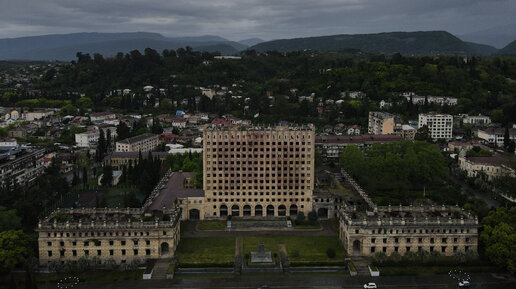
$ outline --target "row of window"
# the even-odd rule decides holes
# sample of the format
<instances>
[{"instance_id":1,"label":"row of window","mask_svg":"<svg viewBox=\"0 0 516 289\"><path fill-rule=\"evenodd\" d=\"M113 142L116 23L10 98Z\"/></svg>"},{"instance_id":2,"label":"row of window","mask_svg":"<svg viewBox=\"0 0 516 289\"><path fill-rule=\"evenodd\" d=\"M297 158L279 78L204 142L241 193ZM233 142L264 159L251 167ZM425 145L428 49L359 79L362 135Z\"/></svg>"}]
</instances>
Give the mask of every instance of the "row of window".
<instances>
[{"instance_id":1,"label":"row of window","mask_svg":"<svg viewBox=\"0 0 516 289\"><path fill-rule=\"evenodd\" d=\"M384 229L377 229L379 230L374 229L369 232L372 234L389 234L410 233L427 233L425 234L434 233L470 233L470 229L462 229L464 228L459 229L455 228L456 229L388 229L390 230ZM355 233L358 234L360 233L360 229L355 229Z\"/></svg>"},{"instance_id":2,"label":"row of window","mask_svg":"<svg viewBox=\"0 0 516 289\"><path fill-rule=\"evenodd\" d=\"M237 166L233 166L229 165L222 167L217 167L215 166L211 167L209 166L205 167L206 171L218 171L222 172L231 171L278 171L278 173L281 173L281 171L288 171L286 172L295 171L306 171L304 170L310 171L312 167L308 166L305 169L305 166L295 166L295 165L279 167L275 167L265 166L267 167L257 165L255 166L248 167L244 166L243 167ZM221 173L218 177L222 177Z\"/></svg>"},{"instance_id":3,"label":"row of window","mask_svg":"<svg viewBox=\"0 0 516 289\"><path fill-rule=\"evenodd\" d=\"M249 199L242 198L242 199L238 198L234 199L233 198L229 199L225 198L226 199L207 198L207 202L220 202L218 203L225 202L254 202L297 202L299 201L304 202L305 200L304 198L298 199L299 198L295 198L285 199L287 198L281 199L282 198L275 199L277 198L269 199L270 198L262 199L264 198L256 199L258 198L253 199L249 198ZM310 203L310 198L307 198L306 201Z\"/></svg>"},{"instance_id":4,"label":"row of window","mask_svg":"<svg viewBox=\"0 0 516 289\"><path fill-rule=\"evenodd\" d=\"M433 247L435 246L430 246L429 249L430 252L439 251L439 249L441 253L445 253L447 248L447 246L439 246ZM375 253L377 248L373 246L369 248L371 253ZM411 252L412 248L412 247L407 246L406 248L405 246L405 252ZM418 252L422 252L424 248L420 246L416 248ZM453 246L453 252L457 252L458 250L458 246ZM394 250L395 252L399 252L399 247L395 245ZM387 247L382 247L382 252L386 253L387 251ZM465 245L464 249L465 251L469 251L470 247Z\"/></svg>"},{"instance_id":5,"label":"row of window","mask_svg":"<svg viewBox=\"0 0 516 289\"><path fill-rule=\"evenodd\" d=\"M232 177L261 177L259 178L268 177L279 177L283 176L284 177L288 177L305 178L305 173L285 173L281 174L271 173L272 174L266 173L254 173L254 175L251 173L246 174L244 173L240 174L240 173L233 174L235 173L228 174L230 173L226 173L224 174L218 174L219 179L220 178L225 177L225 178ZM206 176L208 178L212 177L211 173L207 173ZM310 178L310 173L307 173L306 176ZM217 176L216 172L215 174L214 172L213 177L217 177Z\"/></svg>"},{"instance_id":6,"label":"row of window","mask_svg":"<svg viewBox=\"0 0 516 289\"><path fill-rule=\"evenodd\" d=\"M255 160L255 161L250 160L246 161L225 161L219 160L218 162L216 161L212 161L214 162L207 161L208 166L210 164L216 165L215 164L223 165L221 164L229 165L227 164L234 165L247 165L258 164L265 165L263 164L272 165L284 165L291 164L289 165L298 164L311 164L311 161L296 161L292 160L288 161L289 160L280 161L276 162L276 161L263 160L259 161ZM273 156L273 158L283 158L281 157L283 156L279 155L277 156ZM219 155L220 159L221 158L223 157ZM301 156L304 158L304 155Z\"/></svg>"},{"instance_id":7,"label":"row of window","mask_svg":"<svg viewBox=\"0 0 516 289\"><path fill-rule=\"evenodd\" d=\"M91 245L89 244L91 243L96 246L100 246L102 245L102 241L101 240L98 240L94 241L83 241L83 245L86 247ZM127 242L124 240L120 240L122 241L119 241L121 246L126 246ZM134 240L132 241L133 245L138 245L139 243L139 241L138 240ZM113 246L115 241L113 240L109 240L109 245L112 246ZM52 246L52 242L48 240L47 244L50 248ZM65 242L64 241L60 241L59 244L60 246L64 246L65 244ZM145 240L145 245L150 245L150 240ZM72 241L72 246L77 246L77 241Z\"/></svg>"},{"instance_id":8,"label":"row of window","mask_svg":"<svg viewBox=\"0 0 516 289\"><path fill-rule=\"evenodd\" d=\"M445 238L439 238L441 239L441 243L446 243L448 242L448 238L444 237ZM412 242L412 238L405 238L406 243L410 243ZM417 239L418 243L422 243L424 238L420 237L418 238ZM395 237L394 240L395 243L399 243L400 239L400 238ZM430 238L430 243L435 243L436 238ZM382 238L382 240L385 245L386 242L387 244L388 238ZM376 243L376 238L371 238L371 243ZM458 238L453 238L453 243L457 243L458 242ZM470 242L470 238L465 238L465 242L469 243Z\"/></svg>"},{"instance_id":9,"label":"row of window","mask_svg":"<svg viewBox=\"0 0 516 289\"><path fill-rule=\"evenodd\" d=\"M124 231L120 232L108 232L105 231L101 232L81 232L77 233L75 232L69 233L59 232L47 233L47 237L69 237L71 236L76 237L74 236L83 237L91 237L98 236L96 237L107 236L149 236L150 232L146 231L146 232L141 231L139 232L133 231L135 232L127 231L129 232ZM162 231L163 236L164 235L168 235L166 231Z\"/></svg>"},{"instance_id":10,"label":"row of window","mask_svg":"<svg viewBox=\"0 0 516 289\"><path fill-rule=\"evenodd\" d=\"M240 196L240 195L244 196L248 195L249 196L258 196L258 195L262 196L266 195L267 196L271 195L273 196L277 195L280 196L284 196L291 195L289 196L296 195L303 195L306 193L302 192L301 193L297 192L236 192L230 191L232 192L213 192L212 195L215 196L224 196L222 195L229 196L227 195L235 196L233 195Z\"/></svg>"},{"instance_id":11,"label":"row of window","mask_svg":"<svg viewBox=\"0 0 516 289\"><path fill-rule=\"evenodd\" d=\"M109 250L105 250L104 249L104 254L108 254L110 256L114 256L114 251L115 250L111 249ZM141 250L137 249L133 249L132 252L133 252L133 256L138 256ZM96 250L96 256L103 256L102 252L103 250ZM121 250L121 255L125 256L126 255L127 255L128 250L124 249ZM151 250L149 249L145 249L145 255L147 256L151 255ZM65 250L59 250L60 257L64 257L65 255ZM84 255L86 256L90 256L90 250L84 250ZM49 250L48 252L47 250L48 257L52 257L53 255L53 251ZM72 256L76 257L77 255L77 250L72 250ZM94 249L93 252L95 251Z\"/></svg>"},{"instance_id":12,"label":"row of window","mask_svg":"<svg viewBox=\"0 0 516 289\"><path fill-rule=\"evenodd\" d=\"M208 152L220 152L218 153L227 152L273 152L273 153L277 151L278 152L284 151L285 152L306 152L304 151L310 152L311 148L300 147L293 148L269 147L251 148L247 149L246 147L234 147L224 148L218 147L220 148L214 147L207 147L206 150ZM249 155L242 154L242 158L248 157L252 157ZM239 155L236 157L240 157Z\"/></svg>"},{"instance_id":13,"label":"row of window","mask_svg":"<svg viewBox=\"0 0 516 289\"><path fill-rule=\"evenodd\" d=\"M211 190L233 190L237 189L250 190L269 190L269 186L241 186L237 184L236 186L206 186L206 191ZM304 190L306 186L289 186L283 185L285 186L278 186L273 189L278 190L282 190L280 189L287 190ZM306 188L309 189L309 187Z\"/></svg>"},{"instance_id":14,"label":"row of window","mask_svg":"<svg viewBox=\"0 0 516 289\"><path fill-rule=\"evenodd\" d=\"M290 135L290 139L303 139L308 138L306 139L311 139L312 133L291 134L287 135L288 134L281 134L277 135L270 132L262 132L259 134L243 134L245 135L236 134L212 133L214 134L207 133L206 136L207 139L215 139L213 140L220 139L248 139L246 140L256 139L258 140L266 138L267 139L280 140L285 139L283 140L288 140Z\"/></svg>"}]
</instances>

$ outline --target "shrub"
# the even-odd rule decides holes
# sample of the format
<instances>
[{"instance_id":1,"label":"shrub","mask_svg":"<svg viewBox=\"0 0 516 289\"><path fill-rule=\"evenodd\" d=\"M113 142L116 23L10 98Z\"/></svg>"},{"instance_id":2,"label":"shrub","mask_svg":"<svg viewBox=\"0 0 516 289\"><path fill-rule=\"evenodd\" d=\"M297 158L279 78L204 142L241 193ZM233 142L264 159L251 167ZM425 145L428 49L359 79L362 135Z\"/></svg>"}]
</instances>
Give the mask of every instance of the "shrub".
<instances>
[{"instance_id":1,"label":"shrub","mask_svg":"<svg viewBox=\"0 0 516 289\"><path fill-rule=\"evenodd\" d=\"M328 257L328 258L332 259L336 257L336 253L335 249L331 248L328 248L326 251L326 253Z\"/></svg>"},{"instance_id":2,"label":"shrub","mask_svg":"<svg viewBox=\"0 0 516 289\"><path fill-rule=\"evenodd\" d=\"M291 257L294 258L298 258L300 255L298 250L294 250L293 252L292 250Z\"/></svg>"},{"instance_id":3,"label":"shrub","mask_svg":"<svg viewBox=\"0 0 516 289\"><path fill-rule=\"evenodd\" d=\"M305 221L305 216L303 212L299 212L296 217L295 223L297 224L295 225L299 225Z\"/></svg>"},{"instance_id":4,"label":"shrub","mask_svg":"<svg viewBox=\"0 0 516 289\"><path fill-rule=\"evenodd\" d=\"M316 222L318 218L317 213L315 211L311 211L308 215L308 220L311 222Z\"/></svg>"}]
</instances>

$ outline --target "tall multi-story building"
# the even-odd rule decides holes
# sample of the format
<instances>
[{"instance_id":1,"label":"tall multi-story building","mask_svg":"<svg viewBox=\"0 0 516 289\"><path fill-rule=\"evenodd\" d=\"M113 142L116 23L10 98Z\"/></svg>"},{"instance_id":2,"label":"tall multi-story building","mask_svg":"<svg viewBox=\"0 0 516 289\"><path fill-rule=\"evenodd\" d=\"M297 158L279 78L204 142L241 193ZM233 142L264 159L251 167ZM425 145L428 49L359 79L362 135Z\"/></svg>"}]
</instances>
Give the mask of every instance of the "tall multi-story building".
<instances>
[{"instance_id":1,"label":"tall multi-story building","mask_svg":"<svg viewBox=\"0 0 516 289\"><path fill-rule=\"evenodd\" d=\"M159 139L158 135L147 133L129 138L116 142L116 152L134 152L143 151L141 152L151 151L156 148L159 144Z\"/></svg>"},{"instance_id":2,"label":"tall multi-story building","mask_svg":"<svg viewBox=\"0 0 516 289\"><path fill-rule=\"evenodd\" d=\"M477 133L477 137L483 140L485 143L501 147L502 146L504 146L505 133L505 129L503 128L489 128L485 129L479 129ZM516 142L516 128L509 128L509 139L511 140L515 140Z\"/></svg>"},{"instance_id":3,"label":"tall multi-story building","mask_svg":"<svg viewBox=\"0 0 516 289\"><path fill-rule=\"evenodd\" d=\"M205 218L216 218L230 215L235 216L284 216L295 215L299 212L309 213L312 209L312 194L314 187L315 130L313 125L294 127L288 127L280 126L267 128L263 127L245 128L234 126L227 127L212 125L206 125L203 131L203 152L205 204Z\"/></svg>"},{"instance_id":4,"label":"tall multi-story building","mask_svg":"<svg viewBox=\"0 0 516 289\"><path fill-rule=\"evenodd\" d=\"M37 177L44 173L44 163L45 149L29 148L31 149L18 149L14 150L10 149L0 152L0 184L3 186L9 186L20 185L18 186L31 185Z\"/></svg>"},{"instance_id":5,"label":"tall multi-story building","mask_svg":"<svg viewBox=\"0 0 516 289\"><path fill-rule=\"evenodd\" d=\"M369 117L368 134L401 134L402 125L400 119L396 116L387 112L371 111L369 113Z\"/></svg>"},{"instance_id":6,"label":"tall multi-story building","mask_svg":"<svg viewBox=\"0 0 516 289\"><path fill-rule=\"evenodd\" d=\"M453 116L448 114L428 113L419 114L418 128L425 126L427 126L429 130L431 138L434 140L440 139L444 139L448 140L452 139L453 121Z\"/></svg>"}]
</instances>

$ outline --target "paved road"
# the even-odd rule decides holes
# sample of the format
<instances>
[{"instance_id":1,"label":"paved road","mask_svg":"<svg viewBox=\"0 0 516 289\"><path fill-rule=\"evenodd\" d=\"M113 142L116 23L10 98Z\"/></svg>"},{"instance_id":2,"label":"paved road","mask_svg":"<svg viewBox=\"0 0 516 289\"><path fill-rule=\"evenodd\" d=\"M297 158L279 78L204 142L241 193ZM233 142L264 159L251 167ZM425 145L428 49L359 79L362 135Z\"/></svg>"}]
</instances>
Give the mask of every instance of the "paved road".
<instances>
[{"instance_id":1,"label":"paved road","mask_svg":"<svg viewBox=\"0 0 516 289\"><path fill-rule=\"evenodd\" d=\"M452 279L447 275L433 275L431 276L368 277L290 277L284 276L250 277L218 278L185 279L165 280L152 280L126 281L114 283L89 283L79 284L78 288L87 289L112 289L119 288L136 289L144 288L148 289L181 288L222 288L237 289L256 288L262 285L267 284L271 289L278 288L350 288L363 288L363 284L369 282L376 282L379 288L428 289L432 288L447 289L457 288L457 282ZM471 279L472 284L471 288L485 289L498 288L516 288L516 278L506 275L498 275L487 273L473 275ZM51 288L55 288L55 284L49 284L40 286L44 289Z\"/></svg>"}]
</instances>

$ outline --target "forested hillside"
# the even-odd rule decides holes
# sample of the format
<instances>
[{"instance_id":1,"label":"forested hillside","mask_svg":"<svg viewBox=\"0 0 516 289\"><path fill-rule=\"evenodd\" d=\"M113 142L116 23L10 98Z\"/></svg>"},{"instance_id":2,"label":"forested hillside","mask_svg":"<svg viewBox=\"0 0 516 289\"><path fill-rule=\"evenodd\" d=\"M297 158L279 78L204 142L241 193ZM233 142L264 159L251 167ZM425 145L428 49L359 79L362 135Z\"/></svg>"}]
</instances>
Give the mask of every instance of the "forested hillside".
<instances>
[{"instance_id":1,"label":"forested hillside","mask_svg":"<svg viewBox=\"0 0 516 289\"><path fill-rule=\"evenodd\" d=\"M405 57L399 54L388 57L381 55L347 54L304 52L258 54L250 50L239 60L215 60L213 54L196 52L191 49L165 50L161 53L147 48L143 54L135 51L126 54L120 53L115 58L105 58L98 54L90 55L78 53L78 60L47 72L35 85L44 93L43 97L50 100L57 106L70 105L80 108L89 107L99 111L106 109L136 111L149 109L150 102L144 100L143 85L149 85L164 89L163 93L153 95L155 100L160 100L159 108L167 110L178 108L220 113L236 113L248 118L258 112L263 121L282 119L298 121L319 119L315 109L320 101L340 99L343 91L364 91L368 97L360 100L347 100L322 118L327 120L366 117L369 110L378 109L377 104L381 99L394 101L393 112L413 118L421 110L440 110L452 113L490 114L495 122L516 121L516 59L508 57L467 58L451 56L429 57ZM454 107L413 107L399 96L399 92L412 91L420 95L445 95L459 97L459 104ZM201 96L200 90L194 87L208 87L215 85L230 87L232 94L240 97L223 96L210 99L202 97L196 102L195 97ZM21 92L5 94L1 100L2 104L17 103L21 106L36 107L41 98L31 104L28 100L31 96ZM131 89L135 93L131 97L111 94L115 89ZM298 101L298 96L307 95L315 94L316 101ZM80 92L86 97L79 98Z\"/></svg>"}]
</instances>

